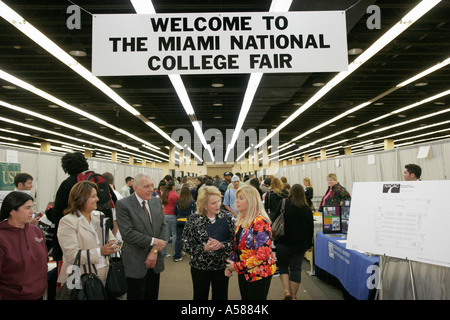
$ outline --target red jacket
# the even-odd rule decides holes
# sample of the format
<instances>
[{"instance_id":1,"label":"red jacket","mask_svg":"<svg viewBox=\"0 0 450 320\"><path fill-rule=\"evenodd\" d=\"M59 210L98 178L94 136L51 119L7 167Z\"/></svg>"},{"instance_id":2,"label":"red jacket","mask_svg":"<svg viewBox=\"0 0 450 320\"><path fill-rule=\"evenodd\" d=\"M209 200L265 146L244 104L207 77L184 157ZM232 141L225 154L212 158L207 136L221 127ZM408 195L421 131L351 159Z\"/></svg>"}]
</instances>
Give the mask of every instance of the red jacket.
<instances>
[{"instance_id":1,"label":"red jacket","mask_svg":"<svg viewBox=\"0 0 450 320\"><path fill-rule=\"evenodd\" d=\"M23 229L17 228L7 223L7 221L0 221L0 300L37 300L43 296L47 288L48 254L44 234L38 227L27 224Z\"/></svg>"},{"instance_id":2,"label":"red jacket","mask_svg":"<svg viewBox=\"0 0 450 320\"><path fill-rule=\"evenodd\" d=\"M168 203L163 205L163 210L165 215L175 215L175 207L176 203L179 198L178 194L174 191L170 191L168 195Z\"/></svg>"}]
</instances>

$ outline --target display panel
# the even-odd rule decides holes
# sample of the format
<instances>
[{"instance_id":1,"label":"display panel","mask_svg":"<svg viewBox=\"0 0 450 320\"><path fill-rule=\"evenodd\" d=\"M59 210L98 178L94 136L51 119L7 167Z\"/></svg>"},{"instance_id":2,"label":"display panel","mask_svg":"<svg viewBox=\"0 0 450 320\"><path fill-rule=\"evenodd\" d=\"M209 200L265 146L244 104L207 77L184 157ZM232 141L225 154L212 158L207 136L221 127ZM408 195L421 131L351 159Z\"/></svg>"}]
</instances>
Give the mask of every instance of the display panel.
<instances>
[{"instance_id":1,"label":"display panel","mask_svg":"<svg viewBox=\"0 0 450 320\"><path fill-rule=\"evenodd\" d=\"M341 221L341 225L342 233L347 234L348 232L348 228L350 216L350 206L342 206L340 207Z\"/></svg>"},{"instance_id":2,"label":"display panel","mask_svg":"<svg viewBox=\"0 0 450 320\"><path fill-rule=\"evenodd\" d=\"M341 217L340 210L341 212L341 207L337 206L332 206L334 207L323 207L322 217L323 225L323 232L324 234L329 233L341 233L342 231L342 226Z\"/></svg>"}]
</instances>

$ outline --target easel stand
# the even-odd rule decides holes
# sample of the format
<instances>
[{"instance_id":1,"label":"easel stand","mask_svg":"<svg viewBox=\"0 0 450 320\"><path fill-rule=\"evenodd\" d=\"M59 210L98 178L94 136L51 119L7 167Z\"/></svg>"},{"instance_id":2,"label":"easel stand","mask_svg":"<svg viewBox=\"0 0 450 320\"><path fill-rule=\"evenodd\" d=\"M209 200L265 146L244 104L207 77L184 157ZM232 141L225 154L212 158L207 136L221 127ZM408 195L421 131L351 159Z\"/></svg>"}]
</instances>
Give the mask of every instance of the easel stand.
<instances>
[{"instance_id":1,"label":"easel stand","mask_svg":"<svg viewBox=\"0 0 450 320\"><path fill-rule=\"evenodd\" d=\"M380 278L379 286L375 296L375 300L384 300L383 291L383 278L387 265L387 256L385 255L379 255ZM417 300L415 283L413 270L412 261L406 258L407 259L400 259L408 262L409 274L411 284L411 288L412 296L413 300Z\"/></svg>"}]
</instances>

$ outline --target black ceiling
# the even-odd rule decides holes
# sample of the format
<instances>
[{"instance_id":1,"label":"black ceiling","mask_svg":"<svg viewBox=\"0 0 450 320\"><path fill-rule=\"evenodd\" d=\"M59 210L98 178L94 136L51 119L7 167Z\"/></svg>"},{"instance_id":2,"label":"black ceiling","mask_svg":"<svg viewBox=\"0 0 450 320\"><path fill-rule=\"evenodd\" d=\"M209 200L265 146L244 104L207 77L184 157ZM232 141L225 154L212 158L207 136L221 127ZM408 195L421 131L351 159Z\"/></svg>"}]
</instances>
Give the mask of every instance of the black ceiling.
<instances>
[{"instance_id":1,"label":"black ceiling","mask_svg":"<svg viewBox=\"0 0 450 320\"><path fill-rule=\"evenodd\" d=\"M439 4L282 130L279 134L279 145L285 143L302 133L352 108L385 92L406 79L449 57L450 2L442 0ZM165 153L170 143L140 120L123 109L103 93L40 47L5 20L0 19L0 69L5 71L74 106L88 112L157 146ZM135 13L129 0L74 0L82 9L81 30L70 30L66 27L67 9L71 2L63 0L3 0L14 10L62 48L67 49L73 36L79 38L87 50L88 56L75 58L79 63L91 71L91 14ZM298 108L294 102L304 103L321 88L312 86L313 79L320 77L326 82L337 73L302 73L264 74L242 129L274 129ZM330 10L347 10L348 47L366 49L416 5L419 1L294 0L289 11ZM213 89L211 82L215 75L182 75L183 80L198 120L202 121L203 131L212 128L220 129L226 139L226 130L235 128L250 74L220 74L225 87ZM175 129L186 128L193 134L192 126L168 77L164 76L128 76L124 77L99 77L106 85L121 79L122 88L114 90L131 105L140 104L137 110L161 128L170 136ZM327 136L349 127L357 126L379 116L449 89L450 78L447 66L415 82L428 82L427 86L416 86L412 83L385 96L377 101L384 104L373 104L316 131L296 142L303 145ZM79 120L80 116L63 108L49 108L50 102L22 88L13 90L0 88L0 100L19 106L86 129L144 150L141 143L91 121ZM268 12L271 1L213 0L205 1L153 0L156 13L205 12ZM369 124L322 141L318 146L331 144L344 139L350 139L349 144L377 137L377 133L360 139L357 135L448 108L449 97L430 102L402 113L401 117L390 116L374 124ZM26 115L0 106L0 116L92 141L100 141L66 128L60 128L41 119L25 120ZM41 141L54 136L0 121L0 127L31 133L32 137L24 137L0 132L0 136L8 136L19 139L21 143ZM450 112L381 132L379 137L450 119ZM381 29L368 29L366 22L370 15L365 11L371 3L381 8ZM442 129L450 129L449 124L416 132L420 134ZM220 100L224 106L212 106L215 100ZM0 79L1 86L11 84ZM349 56L349 63L358 56ZM110 141L109 146L120 147ZM442 136L443 133L429 136Z\"/></svg>"}]
</instances>

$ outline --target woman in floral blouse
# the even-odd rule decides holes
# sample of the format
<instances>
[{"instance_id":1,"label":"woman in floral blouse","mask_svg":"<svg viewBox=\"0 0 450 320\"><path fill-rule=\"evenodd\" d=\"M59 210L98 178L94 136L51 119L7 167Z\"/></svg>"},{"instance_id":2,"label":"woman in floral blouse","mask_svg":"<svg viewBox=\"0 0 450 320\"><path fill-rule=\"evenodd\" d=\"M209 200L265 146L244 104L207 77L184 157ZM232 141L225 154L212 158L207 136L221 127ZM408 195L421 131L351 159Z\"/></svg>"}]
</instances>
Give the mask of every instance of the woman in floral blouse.
<instances>
[{"instance_id":1,"label":"woman in floral blouse","mask_svg":"<svg viewBox=\"0 0 450 320\"><path fill-rule=\"evenodd\" d=\"M337 182L337 177L335 173L330 173L327 177L328 187L327 191L321 201L319 209L319 213L323 211L323 207L334 206L339 206L344 205L344 201L348 201L352 199L349 192Z\"/></svg>"},{"instance_id":2,"label":"woman in floral blouse","mask_svg":"<svg viewBox=\"0 0 450 320\"><path fill-rule=\"evenodd\" d=\"M269 291L271 279L276 270L275 260L272 250L272 233L270 225L270 220L264 209L259 193L253 186L247 185L239 188L236 194L236 207L239 213L238 218L238 224L234 240L234 251L230 260L227 260L227 268L224 275L231 276L233 270L237 271L240 292L243 300L265 300Z\"/></svg>"}]
</instances>

